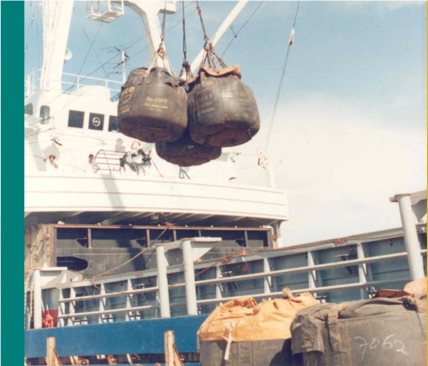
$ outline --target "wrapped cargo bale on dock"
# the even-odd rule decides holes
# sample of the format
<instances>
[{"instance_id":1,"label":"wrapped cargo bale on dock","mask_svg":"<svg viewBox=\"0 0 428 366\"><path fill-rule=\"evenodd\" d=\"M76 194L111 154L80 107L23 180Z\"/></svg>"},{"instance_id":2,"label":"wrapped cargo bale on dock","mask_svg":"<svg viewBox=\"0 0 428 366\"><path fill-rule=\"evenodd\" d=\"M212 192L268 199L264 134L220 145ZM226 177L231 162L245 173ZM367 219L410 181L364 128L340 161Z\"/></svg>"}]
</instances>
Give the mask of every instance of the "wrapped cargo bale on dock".
<instances>
[{"instance_id":1,"label":"wrapped cargo bale on dock","mask_svg":"<svg viewBox=\"0 0 428 366\"><path fill-rule=\"evenodd\" d=\"M311 294L307 293L292 297L291 292L287 292L287 298L264 301L259 304L252 298L245 298L232 300L216 308L201 326L198 332L198 336L200 343L200 366L223 366L227 365L240 366L300 366L300 357L293 357L291 352L290 327L297 310L318 304Z\"/></svg>"},{"instance_id":2,"label":"wrapped cargo bale on dock","mask_svg":"<svg viewBox=\"0 0 428 366\"><path fill-rule=\"evenodd\" d=\"M171 75L165 68L155 67L149 70L145 68L139 68L132 71L129 76L127 82L123 85L118 107L118 122L120 132L127 136L132 137L145 142L151 143L165 141L173 141L177 140L181 137L187 126L187 97L184 81Z\"/></svg>"},{"instance_id":3,"label":"wrapped cargo bale on dock","mask_svg":"<svg viewBox=\"0 0 428 366\"><path fill-rule=\"evenodd\" d=\"M307 309L299 310L291 327L292 339L292 350L294 355L303 355L303 366L365 366L370 365L383 366L421 366L427 364L426 345L427 336L426 299L426 294L410 294L403 291L380 290L377 296L386 296L356 302L337 304L320 304Z\"/></svg>"}]
</instances>

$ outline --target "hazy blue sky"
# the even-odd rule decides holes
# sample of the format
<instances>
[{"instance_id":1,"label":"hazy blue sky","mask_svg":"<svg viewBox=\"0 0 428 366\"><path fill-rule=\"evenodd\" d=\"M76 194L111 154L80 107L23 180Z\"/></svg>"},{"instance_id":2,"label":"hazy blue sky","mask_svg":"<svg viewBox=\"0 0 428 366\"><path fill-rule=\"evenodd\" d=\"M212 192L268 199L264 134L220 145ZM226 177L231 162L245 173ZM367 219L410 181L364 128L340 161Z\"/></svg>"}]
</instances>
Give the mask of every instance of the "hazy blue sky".
<instances>
[{"instance_id":1,"label":"hazy blue sky","mask_svg":"<svg viewBox=\"0 0 428 366\"><path fill-rule=\"evenodd\" d=\"M400 225L398 208L387 199L396 193L426 189L426 88L426 13L426 2L301 2L297 18L295 41L291 49L285 81L269 148L269 154L276 173L277 187L287 191L290 207L290 221L283 226L285 244L293 244L381 229ZM262 118L262 129L253 141L240 149L243 153L237 160L238 167L256 166L255 149L264 144L272 112L297 3L265 1L260 7L223 56L228 65L240 64L244 82L253 88ZM126 8L127 15L110 24L104 24L84 19L86 2L76 2L74 12L81 17L72 21L69 45L74 57L65 64L65 72L88 74L98 70L93 76L105 77L120 60L119 55L106 64L113 57L112 46L124 47L131 58L127 65L129 71L144 64L148 57L145 49L144 30L138 17ZM41 66L42 52L40 7L34 2L26 2L26 73ZM175 69L179 71L182 59L181 5L177 14L167 17L166 47ZM194 2L186 2L188 53L190 61L198 53L204 42ZM200 1L208 33L212 34L236 2ZM264 182L265 177L260 168L240 169L240 181L245 182ZM233 26L235 34L261 3L254 1L245 8ZM234 36L230 29L216 48L217 54L222 54Z\"/></svg>"}]
</instances>

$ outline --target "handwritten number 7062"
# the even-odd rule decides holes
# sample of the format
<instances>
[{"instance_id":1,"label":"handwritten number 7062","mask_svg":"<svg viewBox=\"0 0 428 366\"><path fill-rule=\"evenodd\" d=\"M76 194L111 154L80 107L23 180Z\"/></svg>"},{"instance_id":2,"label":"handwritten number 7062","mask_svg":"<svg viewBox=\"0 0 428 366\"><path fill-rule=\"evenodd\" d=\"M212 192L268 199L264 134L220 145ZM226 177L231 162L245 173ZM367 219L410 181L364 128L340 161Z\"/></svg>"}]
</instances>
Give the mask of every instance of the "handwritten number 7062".
<instances>
[{"instance_id":1,"label":"handwritten number 7062","mask_svg":"<svg viewBox=\"0 0 428 366\"><path fill-rule=\"evenodd\" d=\"M407 356L409 356L405 350L405 346L403 342L397 339L390 339L395 336L395 334L391 334L384 339L382 343L378 338L371 338L371 340L369 343L364 337L358 336L354 337L354 339L363 342L359 344L359 347L363 349L362 355L361 356L361 360L363 360L366 353L367 349L371 350L375 350L379 347L382 347L382 349L393 349L397 352L401 353Z\"/></svg>"}]
</instances>

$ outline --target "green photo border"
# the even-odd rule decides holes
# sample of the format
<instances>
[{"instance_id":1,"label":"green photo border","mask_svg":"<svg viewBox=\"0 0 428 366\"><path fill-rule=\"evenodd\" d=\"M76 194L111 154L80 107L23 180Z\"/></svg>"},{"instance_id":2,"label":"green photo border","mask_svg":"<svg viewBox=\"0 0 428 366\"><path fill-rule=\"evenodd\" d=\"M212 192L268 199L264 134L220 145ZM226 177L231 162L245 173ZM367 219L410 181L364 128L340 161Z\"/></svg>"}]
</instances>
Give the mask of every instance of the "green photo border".
<instances>
[{"instance_id":1,"label":"green photo border","mask_svg":"<svg viewBox=\"0 0 428 366\"><path fill-rule=\"evenodd\" d=\"M23 215L24 207L24 185L23 106L22 99L24 88L24 1L1 1L1 148L2 152L1 157L1 267L1 347L2 353L0 363L5 366L23 364L24 343L23 320L23 289L24 225Z\"/></svg>"}]
</instances>

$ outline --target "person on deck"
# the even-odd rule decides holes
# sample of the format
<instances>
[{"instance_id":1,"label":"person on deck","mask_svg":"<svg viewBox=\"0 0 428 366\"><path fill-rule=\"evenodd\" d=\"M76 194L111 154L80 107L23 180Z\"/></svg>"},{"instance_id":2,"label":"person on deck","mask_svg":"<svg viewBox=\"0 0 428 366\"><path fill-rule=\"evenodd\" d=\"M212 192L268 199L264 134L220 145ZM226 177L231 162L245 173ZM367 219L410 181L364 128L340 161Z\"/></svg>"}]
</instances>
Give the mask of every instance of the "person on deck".
<instances>
[{"instance_id":1,"label":"person on deck","mask_svg":"<svg viewBox=\"0 0 428 366\"><path fill-rule=\"evenodd\" d=\"M46 157L43 159L46 164L47 169L45 170L50 171L57 171L58 167L59 167L56 161L56 157L54 154L50 154L50 155Z\"/></svg>"},{"instance_id":2,"label":"person on deck","mask_svg":"<svg viewBox=\"0 0 428 366\"><path fill-rule=\"evenodd\" d=\"M93 154L90 154L88 158L89 169L88 167L89 172L93 172L95 173L99 171L100 169L100 168L96 162L95 163L95 158Z\"/></svg>"}]
</instances>

